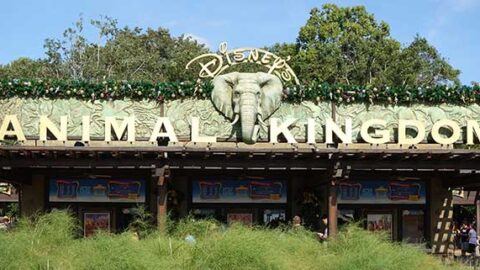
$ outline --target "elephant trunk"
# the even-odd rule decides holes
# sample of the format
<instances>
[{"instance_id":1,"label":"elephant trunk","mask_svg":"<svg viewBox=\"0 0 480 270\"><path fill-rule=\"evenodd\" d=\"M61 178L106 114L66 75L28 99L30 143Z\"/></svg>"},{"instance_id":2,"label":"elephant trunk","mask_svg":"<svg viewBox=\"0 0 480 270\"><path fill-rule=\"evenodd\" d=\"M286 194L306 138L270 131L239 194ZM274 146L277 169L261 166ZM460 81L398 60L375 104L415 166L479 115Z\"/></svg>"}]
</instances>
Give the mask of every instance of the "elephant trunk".
<instances>
[{"instance_id":1,"label":"elephant trunk","mask_svg":"<svg viewBox=\"0 0 480 270\"><path fill-rule=\"evenodd\" d=\"M258 129L259 128L255 128L257 119L257 113L258 113L257 109L258 107L256 97L252 94L245 94L240 101L240 116L242 132L242 137L244 142L250 144L255 143L257 137Z\"/></svg>"}]
</instances>

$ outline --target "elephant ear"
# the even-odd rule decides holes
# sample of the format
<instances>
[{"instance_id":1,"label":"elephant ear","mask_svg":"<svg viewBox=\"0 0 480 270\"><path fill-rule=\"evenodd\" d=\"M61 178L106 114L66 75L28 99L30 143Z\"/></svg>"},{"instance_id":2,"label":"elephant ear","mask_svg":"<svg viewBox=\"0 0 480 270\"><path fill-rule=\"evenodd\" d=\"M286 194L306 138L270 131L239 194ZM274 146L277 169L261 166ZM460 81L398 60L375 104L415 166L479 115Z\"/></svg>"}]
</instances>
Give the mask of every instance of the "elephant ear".
<instances>
[{"instance_id":1,"label":"elephant ear","mask_svg":"<svg viewBox=\"0 0 480 270\"><path fill-rule=\"evenodd\" d=\"M224 75L220 75L213 79L213 89L211 93L211 96L214 106L228 118L233 119L233 108L232 103L233 85L237 84L238 78L238 72L234 72Z\"/></svg>"},{"instance_id":2,"label":"elephant ear","mask_svg":"<svg viewBox=\"0 0 480 270\"><path fill-rule=\"evenodd\" d=\"M263 120L267 118L277 110L280 106L283 94L283 86L281 80L276 76L268 73L258 72L258 78L259 84L262 90L260 109L262 111L258 112L262 115Z\"/></svg>"}]
</instances>

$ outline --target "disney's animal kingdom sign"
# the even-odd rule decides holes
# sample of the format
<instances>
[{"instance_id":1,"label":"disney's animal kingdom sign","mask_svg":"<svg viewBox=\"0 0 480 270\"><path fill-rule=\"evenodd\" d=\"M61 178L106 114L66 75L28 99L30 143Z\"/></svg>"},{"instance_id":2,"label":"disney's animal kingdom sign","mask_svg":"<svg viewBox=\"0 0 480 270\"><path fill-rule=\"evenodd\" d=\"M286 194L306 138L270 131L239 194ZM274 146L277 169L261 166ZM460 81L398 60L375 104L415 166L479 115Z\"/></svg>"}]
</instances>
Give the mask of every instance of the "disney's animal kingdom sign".
<instances>
[{"instance_id":1,"label":"disney's animal kingdom sign","mask_svg":"<svg viewBox=\"0 0 480 270\"><path fill-rule=\"evenodd\" d=\"M0 101L0 113L3 117L0 127L0 140L12 139L21 142L34 137L42 141L77 141L90 142L92 132L97 140L101 135L103 142L123 141L133 142L147 138L154 146L159 139L163 138L171 142L178 142L180 136L183 141L202 142L216 142L218 137L228 141L241 141L253 145L259 139L273 143L284 141L291 143L301 142L333 144L336 136L339 142L350 143L361 141L373 144L398 143L404 145L411 145L425 142L430 136L436 143L446 145L464 141L468 144L474 144L475 139L480 137L480 127L476 119L480 119L480 106L474 104L467 107L454 108L441 106L420 108L401 107L385 108L387 107L358 109L358 104L337 107L335 115L341 116L337 122L331 119L334 111L329 111L330 105L308 102L297 105L282 103L284 92L283 82L293 81L298 84L298 79L285 59L262 49L246 48L227 50L227 43L221 43L218 54L206 54L196 57L186 65L187 69L194 65L200 65L199 77L212 79L211 102L198 100L173 102L173 111L159 117L154 111L158 104L151 104L144 108L138 105L139 101L127 103L126 110L118 110L125 101L118 101L90 104L80 101L19 99ZM246 73L236 72L221 74L229 67L243 63L254 63L267 67L267 72ZM211 132L202 136L200 131L205 130L206 125ZM25 137L24 129L29 132Z\"/></svg>"},{"instance_id":2,"label":"disney's animal kingdom sign","mask_svg":"<svg viewBox=\"0 0 480 270\"><path fill-rule=\"evenodd\" d=\"M361 126L360 136L365 142L373 144L398 143L404 145L414 145L422 142L427 134L424 123L417 120L399 120L397 125L398 131L396 142L390 141L392 130L386 129L386 121L381 119L371 119L363 122ZM312 143L322 142L328 144L334 143L334 135L343 143L352 143L352 119L346 118L342 126L335 123L332 119L328 119L320 126L312 119L307 119L307 130L306 143ZM131 142L136 142L135 125L135 116L119 119L112 117L105 117L104 142L125 140ZM461 126L455 121L446 119L434 122L430 134L436 143L445 145L452 144L462 139ZM44 141L52 140L59 141L68 141L67 129L69 122L68 116L60 116L60 124L56 125L52 120L42 115L39 119L39 140ZM269 143L278 143L281 134L288 143L298 143L290 131L290 127L298 120L294 118L283 121L277 118L270 118L269 123ZM22 126L16 115L6 115L0 126L0 140L12 139L19 141L26 141ZM149 142L155 142L163 137L171 142L179 142L177 135L169 118L165 117L158 117L150 135ZM208 142L212 143L217 141L216 136L201 136L200 131L200 122L198 117L191 117L191 131L190 142ZM466 144L470 145L480 138L480 123L474 120L468 120L466 126ZM82 116L82 142L90 142L90 116ZM325 137L321 139L316 137L317 128L325 128ZM446 129L450 131L448 135L442 134L441 129ZM416 136L408 136L411 130L416 130Z\"/></svg>"}]
</instances>

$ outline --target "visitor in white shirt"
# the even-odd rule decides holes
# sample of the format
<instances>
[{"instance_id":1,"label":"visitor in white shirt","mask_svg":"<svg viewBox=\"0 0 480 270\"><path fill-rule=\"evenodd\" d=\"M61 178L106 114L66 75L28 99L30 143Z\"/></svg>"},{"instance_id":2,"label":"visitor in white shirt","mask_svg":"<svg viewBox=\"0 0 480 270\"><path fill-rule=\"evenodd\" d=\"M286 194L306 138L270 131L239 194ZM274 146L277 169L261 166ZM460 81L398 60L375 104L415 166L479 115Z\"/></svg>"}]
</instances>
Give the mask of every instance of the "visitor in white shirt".
<instances>
[{"instance_id":1,"label":"visitor in white shirt","mask_svg":"<svg viewBox=\"0 0 480 270\"><path fill-rule=\"evenodd\" d=\"M477 233L474 225L470 225L470 229L468 233L468 241L469 245L468 252L474 255L475 254L475 250L477 243Z\"/></svg>"}]
</instances>

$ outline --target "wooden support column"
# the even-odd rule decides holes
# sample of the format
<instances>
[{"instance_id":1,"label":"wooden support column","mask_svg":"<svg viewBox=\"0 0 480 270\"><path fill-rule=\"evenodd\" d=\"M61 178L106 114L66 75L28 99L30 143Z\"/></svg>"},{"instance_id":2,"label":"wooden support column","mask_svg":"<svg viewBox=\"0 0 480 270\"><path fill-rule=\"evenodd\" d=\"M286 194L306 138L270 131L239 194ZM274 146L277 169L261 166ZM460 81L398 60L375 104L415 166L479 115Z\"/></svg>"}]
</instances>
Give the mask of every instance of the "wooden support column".
<instances>
[{"instance_id":1,"label":"wooden support column","mask_svg":"<svg viewBox=\"0 0 480 270\"><path fill-rule=\"evenodd\" d=\"M336 184L334 180L332 180L329 186L328 207L328 237L331 238L335 237L337 233L337 197Z\"/></svg>"},{"instance_id":2,"label":"wooden support column","mask_svg":"<svg viewBox=\"0 0 480 270\"><path fill-rule=\"evenodd\" d=\"M167 205L168 192L167 187L167 182L169 175L169 170L167 166L163 167L158 169L157 168L155 173L158 178L157 185L157 223L158 229L162 232L166 232L166 228L167 216L168 212Z\"/></svg>"},{"instance_id":3,"label":"wooden support column","mask_svg":"<svg viewBox=\"0 0 480 270\"><path fill-rule=\"evenodd\" d=\"M476 209L476 231L478 232L480 225L479 227L480 221L480 202L479 193L480 191L476 191L475 199Z\"/></svg>"},{"instance_id":4,"label":"wooden support column","mask_svg":"<svg viewBox=\"0 0 480 270\"><path fill-rule=\"evenodd\" d=\"M46 177L42 174L33 174L31 177L31 184L22 184L19 201L20 205L20 217L29 217L34 215L45 210L46 194L46 188L48 184Z\"/></svg>"},{"instance_id":5,"label":"wooden support column","mask_svg":"<svg viewBox=\"0 0 480 270\"><path fill-rule=\"evenodd\" d=\"M453 234L451 228L453 216L453 204L452 191L443 184L443 178L431 178L429 185L429 205L430 227L430 240L432 247L432 253L439 254L448 254L450 245L453 241Z\"/></svg>"}]
</instances>

